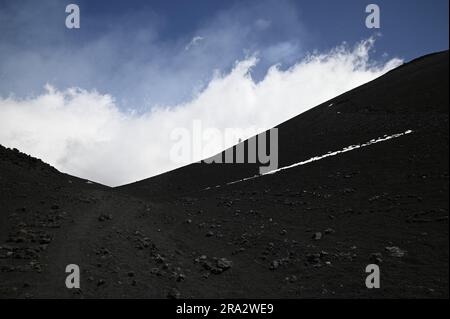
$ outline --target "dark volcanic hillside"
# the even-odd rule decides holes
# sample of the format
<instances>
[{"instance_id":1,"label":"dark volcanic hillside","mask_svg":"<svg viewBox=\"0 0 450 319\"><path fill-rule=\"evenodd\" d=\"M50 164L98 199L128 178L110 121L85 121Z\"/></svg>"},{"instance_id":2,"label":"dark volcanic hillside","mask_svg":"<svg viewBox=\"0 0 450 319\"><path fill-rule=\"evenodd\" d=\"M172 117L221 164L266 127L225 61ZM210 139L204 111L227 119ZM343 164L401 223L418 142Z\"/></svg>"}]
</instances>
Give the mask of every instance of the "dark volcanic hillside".
<instances>
[{"instance_id":1,"label":"dark volcanic hillside","mask_svg":"<svg viewBox=\"0 0 450 319\"><path fill-rule=\"evenodd\" d=\"M416 130L428 130L445 123L448 113L448 57L448 51L423 57L406 64L371 82L324 103L278 126L279 134L279 167L285 166L352 145L365 142L378 137L403 132L409 129ZM198 190L258 174L258 166L250 164L233 165L219 164L193 164L177 170L122 187L127 192L144 196L164 196Z\"/></svg>"},{"instance_id":2,"label":"dark volcanic hillside","mask_svg":"<svg viewBox=\"0 0 450 319\"><path fill-rule=\"evenodd\" d=\"M225 183L257 174L257 166L252 164L195 164L146 180L112 189L62 174L41 162L14 151L0 148L0 297L97 297L268 298L367 298L448 297L449 256L448 215L448 104L448 51L416 59L374 81L333 99L278 126L280 167L388 135L412 131L412 133L273 174L231 185ZM77 263L81 269L81 290L70 291L64 286L66 264ZM377 262L381 269L381 288L369 290L365 285L365 266ZM216 184L222 187L203 190Z\"/></svg>"}]
</instances>

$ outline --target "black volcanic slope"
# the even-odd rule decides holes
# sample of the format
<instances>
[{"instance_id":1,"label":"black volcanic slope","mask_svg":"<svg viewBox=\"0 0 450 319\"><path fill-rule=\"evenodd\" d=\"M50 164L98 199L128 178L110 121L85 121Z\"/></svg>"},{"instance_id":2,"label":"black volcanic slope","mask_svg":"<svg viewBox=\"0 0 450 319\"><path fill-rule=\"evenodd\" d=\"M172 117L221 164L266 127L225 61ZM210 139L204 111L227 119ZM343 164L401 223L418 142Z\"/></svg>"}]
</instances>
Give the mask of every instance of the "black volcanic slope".
<instances>
[{"instance_id":1,"label":"black volcanic slope","mask_svg":"<svg viewBox=\"0 0 450 319\"><path fill-rule=\"evenodd\" d=\"M60 173L42 162L15 151L0 147L0 297L13 298L71 297L76 298L147 297L216 298L252 297L297 298L406 298L411 297L448 298L449 256L448 195L448 105L448 51L427 56L408 63L371 82L312 109L278 126L280 167L289 165L381 137L408 131L412 133L277 173L230 185L225 183L258 174L255 164L195 164L146 180L112 189ZM65 266L74 263L81 267L81 290L70 290L65 287ZM378 262L381 270L381 288L369 290L365 285L365 266Z\"/></svg>"},{"instance_id":2,"label":"black volcanic slope","mask_svg":"<svg viewBox=\"0 0 450 319\"><path fill-rule=\"evenodd\" d=\"M377 137L402 132L409 129L419 130L423 127L426 131L448 114L448 51L423 57L406 64L371 82L324 103L278 126L279 132L279 167L285 166L355 144L363 143ZM193 164L175 171L125 186L127 192L147 197L152 196L166 196L170 193L176 194L198 190L258 174L258 165Z\"/></svg>"}]
</instances>

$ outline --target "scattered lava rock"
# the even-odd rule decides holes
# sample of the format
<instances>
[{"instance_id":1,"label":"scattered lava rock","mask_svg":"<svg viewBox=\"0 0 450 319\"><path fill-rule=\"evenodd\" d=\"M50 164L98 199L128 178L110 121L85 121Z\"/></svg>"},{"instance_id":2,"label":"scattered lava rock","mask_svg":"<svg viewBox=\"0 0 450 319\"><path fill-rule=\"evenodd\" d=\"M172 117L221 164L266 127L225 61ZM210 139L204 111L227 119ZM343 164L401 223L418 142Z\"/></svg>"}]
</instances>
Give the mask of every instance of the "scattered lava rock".
<instances>
[{"instance_id":1,"label":"scattered lava rock","mask_svg":"<svg viewBox=\"0 0 450 319\"><path fill-rule=\"evenodd\" d=\"M181 296L181 294L178 289L174 288L173 288L168 292L167 297L170 299L179 299Z\"/></svg>"},{"instance_id":2,"label":"scattered lava rock","mask_svg":"<svg viewBox=\"0 0 450 319\"><path fill-rule=\"evenodd\" d=\"M232 267L233 266L233 262L225 258L221 258L217 260L217 267L223 270L224 271Z\"/></svg>"},{"instance_id":3,"label":"scattered lava rock","mask_svg":"<svg viewBox=\"0 0 450 319\"><path fill-rule=\"evenodd\" d=\"M382 259L382 254L380 253L372 253L370 257L370 261L377 265L381 264L383 260Z\"/></svg>"},{"instance_id":4,"label":"scattered lava rock","mask_svg":"<svg viewBox=\"0 0 450 319\"><path fill-rule=\"evenodd\" d=\"M316 232L312 237L313 240L321 240L322 238L323 237L321 232Z\"/></svg>"},{"instance_id":5,"label":"scattered lava rock","mask_svg":"<svg viewBox=\"0 0 450 319\"><path fill-rule=\"evenodd\" d=\"M99 221L102 222L112 220L113 216L112 218L112 215L108 214L101 214L98 218Z\"/></svg>"},{"instance_id":6,"label":"scattered lava rock","mask_svg":"<svg viewBox=\"0 0 450 319\"><path fill-rule=\"evenodd\" d=\"M195 262L200 264L204 269L214 274L220 274L229 269L233 266L233 262L225 258L218 258L214 257L211 261L208 257L204 255L201 256L195 259Z\"/></svg>"},{"instance_id":7,"label":"scattered lava rock","mask_svg":"<svg viewBox=\"0 0 450 319\"><path fill-rule=\"evenodd\" d=\"M389 254L389 255L393 257L400 258L405 256L407 252L396 246L393 246L389 247L385 247L385 249Z\"/></svg>"}]
</instances>

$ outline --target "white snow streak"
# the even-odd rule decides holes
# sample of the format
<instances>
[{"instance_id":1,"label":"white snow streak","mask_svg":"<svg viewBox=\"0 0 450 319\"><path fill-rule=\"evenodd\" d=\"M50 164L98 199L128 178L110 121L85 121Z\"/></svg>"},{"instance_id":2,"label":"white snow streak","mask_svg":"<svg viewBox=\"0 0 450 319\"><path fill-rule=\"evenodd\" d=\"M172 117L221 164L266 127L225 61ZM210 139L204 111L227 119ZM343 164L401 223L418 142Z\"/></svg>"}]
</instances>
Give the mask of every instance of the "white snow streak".
<instances>
[{"instance_id":1,"label":"white snow streak","mask_svg":"<svg viewBox=\"0 0 450 319\"><path fill-rule=\"evenodd\" d=\"M231 185L250 180L264 176L274 174L286 170L318 161L323 159L341 154L382 142L383 142L413 133L413 131L411 130L404 131L406 132L390 135L386 135L362 144L353 145L349 146L337 151L333 151L323 155L310 158L310 159L277 169L271 171L260 175L257 175L239 180L227 183L226 185ZM203 190L211 189L209 187Z\"/></svg>"}]
</instances>

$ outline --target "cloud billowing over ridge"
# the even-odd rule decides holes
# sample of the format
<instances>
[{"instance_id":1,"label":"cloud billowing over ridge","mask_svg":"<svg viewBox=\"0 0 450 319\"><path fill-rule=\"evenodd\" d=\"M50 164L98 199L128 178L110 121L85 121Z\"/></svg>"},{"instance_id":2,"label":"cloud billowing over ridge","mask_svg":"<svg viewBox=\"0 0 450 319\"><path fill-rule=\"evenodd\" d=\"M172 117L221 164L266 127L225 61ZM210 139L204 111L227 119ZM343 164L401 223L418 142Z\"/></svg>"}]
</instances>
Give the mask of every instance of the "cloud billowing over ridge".
<instances>
[{"instance_id":1,"label":"cloud billowing over ridge","mask_svg":"<svg viewBox=\"0 0 450 319\"><path fill-rule=\"evenodd\" d=\"M194 120L201 120L204 128L212 127L222 130L229 128L251 128L268 129L329 99L376 78L403 63L398 59L392 59L383 63L376 63L369 58L375 40L370 39L357 44L353 48L343 45L325 53L314 53L296 62L285 71L276 65L271 66L260 81L253 80L251 71L258 63L258 58L252 56L236 63L230 72L217 75L195 96L186 102L171 105L155 107L146 112L137 113L125 111L119 107L112 95L79 88L61 90L48 84L45 93L29 98L0 97L0 143L9 147L14 147L44 160L64 172L114 186L146 178L179 167L179 163L170 160L170 151L175 142L169 138L175 128L191 129ZM232 145L219 145L208 154L201 154L205 157Z\"/></svg>"}]
</instances>

